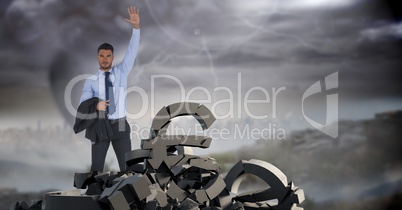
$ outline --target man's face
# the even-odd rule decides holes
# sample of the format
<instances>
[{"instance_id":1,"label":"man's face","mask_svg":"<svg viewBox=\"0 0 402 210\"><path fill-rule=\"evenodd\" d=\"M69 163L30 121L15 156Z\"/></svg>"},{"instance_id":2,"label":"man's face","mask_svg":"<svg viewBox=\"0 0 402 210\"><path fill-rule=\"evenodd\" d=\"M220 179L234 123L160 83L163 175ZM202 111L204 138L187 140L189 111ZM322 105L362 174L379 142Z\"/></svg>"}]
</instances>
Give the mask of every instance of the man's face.
<instances>
[{"instance_id":1,"label":"man's face","mask_svg":"<svg viewBox=\"0 0 402 210\"><path fill-rule=\"evenodd\" d=\"M101 70L107 71L111 68L114 57L112 51L110 50L101 49L98 53L97 57L99 65Z\"/></svg>"}]
</instances>

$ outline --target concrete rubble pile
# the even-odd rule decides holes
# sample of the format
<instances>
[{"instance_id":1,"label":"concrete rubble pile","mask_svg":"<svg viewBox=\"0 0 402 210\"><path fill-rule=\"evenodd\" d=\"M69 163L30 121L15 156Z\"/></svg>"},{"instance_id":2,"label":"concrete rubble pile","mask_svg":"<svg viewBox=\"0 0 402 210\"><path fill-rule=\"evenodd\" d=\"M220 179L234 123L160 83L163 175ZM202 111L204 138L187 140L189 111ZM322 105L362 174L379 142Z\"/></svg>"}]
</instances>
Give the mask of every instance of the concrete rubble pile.
<instances>
[{"instance_id":1,"label":"concrete rubble pile","mask_svg":"<svg viewBox=\"0 0 402 210\"><path fill-rule=\"evenodd\" d=\"M119 210L142 209L152 210L159 209L239 209L303 210L297 205L304 201L304 193L302 189L295 187L293 183L288 181L286 175L270 163L254 159L240 161L232 167L224 178L220 172L220 166L213 158L196 156L192 154L192 147L206 148L210 146L212 139L206 136L186 135L167 135L167 129L172 119L181 116L193 116L205 131L214 123L215 118L208 108L197 103L183 102L163 107L156 115L152 123L149 138L141 140L141 149L134 150L126 154L127 171L118 173L112 172L100 172L76 173L74 179L74 186L78 189L64 191L50 192L45 195L45 210ZM238 193L239 187L246 174L257 176L267 184L267 188L249 192ZM10 210L36 210L38 205L32 208L15 203Z\"/></svg>"}]
</instances>

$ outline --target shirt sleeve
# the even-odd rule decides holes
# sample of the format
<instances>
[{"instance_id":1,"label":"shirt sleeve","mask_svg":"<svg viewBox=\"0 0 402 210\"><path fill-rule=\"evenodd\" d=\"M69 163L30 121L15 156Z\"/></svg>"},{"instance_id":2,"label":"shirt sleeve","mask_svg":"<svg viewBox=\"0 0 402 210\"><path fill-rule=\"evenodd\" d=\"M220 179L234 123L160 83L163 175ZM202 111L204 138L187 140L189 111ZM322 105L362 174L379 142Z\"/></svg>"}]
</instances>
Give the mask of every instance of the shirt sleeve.
<instances>
[{"instance_id":1,"label":"shirt sleeve","mask_svg":"<svg viewBox=\"0 0 402 210\"><path fill-rule=\"evenodd\" d=\"M82 92L82 94L80 100L80 104L84 101L93 97L94 97L94 93L91 87L91 83L90 79L87 79L85 82Z\"/></svg>"},{"instance_id":2,"label":"shirt sleeve","mask_svg":"<svg viewBox=\"0 0 402 210\"><path fill-rule=\"evenodd\" d=\"M135 59L136 58L139 46L140 34L140 29L137 29L133 28L132 35L129 44L127 52L125 54L123 59L121 63L116 66L116 69L122 73L124 74L128 74L130 72L134 65Z\"/></svg>"}]
</instances>

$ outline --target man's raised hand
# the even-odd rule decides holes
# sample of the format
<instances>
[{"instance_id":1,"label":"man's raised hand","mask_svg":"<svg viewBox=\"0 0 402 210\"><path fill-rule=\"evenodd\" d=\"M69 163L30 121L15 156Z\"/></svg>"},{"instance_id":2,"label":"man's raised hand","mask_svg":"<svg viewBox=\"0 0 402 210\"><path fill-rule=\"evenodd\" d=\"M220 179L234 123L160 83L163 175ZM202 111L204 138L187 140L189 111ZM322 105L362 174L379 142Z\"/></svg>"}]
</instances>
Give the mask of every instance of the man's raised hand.
<instances>
[{"instance_id":1,"label":"man's raised hand","mask_svg":"<svg viewBox=\"0 0 402 210\"><path fill-rule=\"evenodd\" d=\"M140 18L139 15L139 9L136 9L135 6L130 6L132 7L127 8L130 18L131 19L123 19L126 21L132 24L134 28L139 29Z\"/></svg>"}]
</instances>

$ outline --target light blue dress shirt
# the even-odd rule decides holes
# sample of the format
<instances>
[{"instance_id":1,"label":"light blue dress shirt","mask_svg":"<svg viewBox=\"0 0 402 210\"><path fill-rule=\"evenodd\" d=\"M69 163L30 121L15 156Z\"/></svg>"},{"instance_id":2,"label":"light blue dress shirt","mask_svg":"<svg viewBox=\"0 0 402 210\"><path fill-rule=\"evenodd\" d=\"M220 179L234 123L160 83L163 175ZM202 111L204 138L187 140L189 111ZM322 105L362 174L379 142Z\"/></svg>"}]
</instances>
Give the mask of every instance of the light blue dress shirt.
<instances>
[{"instance_id":1,"label":"light blue dress shirt","mask_svg":"<svg viewBox=\"0 0 402 210\"><path fill-rule=\"evenodd\" d=\"M109 71L113 87L116 111L112 114L108 114L108 119L116 119L121 118L126 116L126 101L127 79L128 75L133 67L138 50L140 35L140 29L133 28L132 35L129 44L128 49L123 58L122 62L117 65L112 67ZM93 97L97 97L102 100L106 100L105 87L105 76L104 71L98 69L97 73L96 73L88 78L85 83L80 100L80 103L84 101Z\"/></svg>"}]
</instances>

